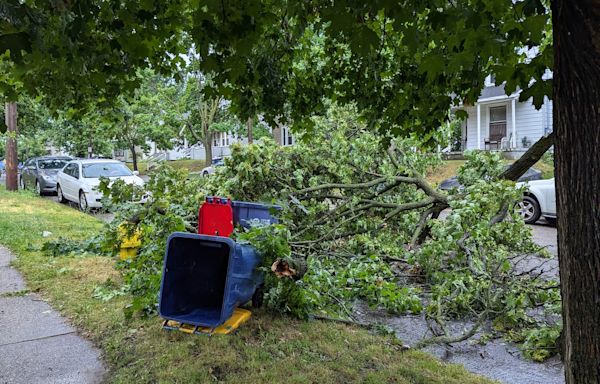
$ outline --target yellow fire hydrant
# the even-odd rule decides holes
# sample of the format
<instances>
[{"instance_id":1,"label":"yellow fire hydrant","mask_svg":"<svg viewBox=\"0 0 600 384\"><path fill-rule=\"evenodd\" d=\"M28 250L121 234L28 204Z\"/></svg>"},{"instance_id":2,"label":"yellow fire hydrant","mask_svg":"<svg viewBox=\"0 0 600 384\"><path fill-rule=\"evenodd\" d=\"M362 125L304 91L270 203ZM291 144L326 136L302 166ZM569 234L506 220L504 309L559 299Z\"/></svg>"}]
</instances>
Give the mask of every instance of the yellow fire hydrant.
<instances>
[{"instance_id":1,"label":"yellow fire hydrant","mask_svg":"<svg viewBox=\"0 0 600 384\"><path fill-rule=\"evenodd\" d=\"M118 229L121 242L120 250L119 255L120 260L126 260L134 258L136 256L138 248L141 246L140 233L139 229L136 229L132 235L128 235L128 232L124 224L120 224Z\"/></svg>"}]
</instances>

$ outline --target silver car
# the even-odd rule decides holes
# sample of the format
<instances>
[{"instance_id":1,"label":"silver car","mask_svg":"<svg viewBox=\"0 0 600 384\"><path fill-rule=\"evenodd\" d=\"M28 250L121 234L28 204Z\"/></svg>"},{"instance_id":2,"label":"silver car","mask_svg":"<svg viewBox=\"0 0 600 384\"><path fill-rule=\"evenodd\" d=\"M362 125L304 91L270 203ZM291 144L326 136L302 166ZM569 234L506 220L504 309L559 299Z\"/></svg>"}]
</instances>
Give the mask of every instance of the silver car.
<instances>
[{"instance_id":1,"label":"silver car","mask_svg":"<svg viewBox=\"0 0 600 384\"><path fill-rule=\"evenodd\" d=\"M57 174L72 158L64 156L45 156L43 157L37 157L29 159L24 163L19 176L19 184L22 189L30 188L34 188L38 194L42 195L46 193L56 193L56 186Z\"/></svg>"}]
</instances>

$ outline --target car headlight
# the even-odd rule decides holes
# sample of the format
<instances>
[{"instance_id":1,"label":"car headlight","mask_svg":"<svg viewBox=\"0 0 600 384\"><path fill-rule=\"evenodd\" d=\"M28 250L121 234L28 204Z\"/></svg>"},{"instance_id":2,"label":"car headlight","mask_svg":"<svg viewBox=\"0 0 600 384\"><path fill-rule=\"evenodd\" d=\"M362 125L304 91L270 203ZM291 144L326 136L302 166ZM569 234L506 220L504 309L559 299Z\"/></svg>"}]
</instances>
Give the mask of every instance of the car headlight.
<instances>
[{"instance_id":1,"label":"car headlight","mask_svg":"<svg viewBox=\"0 0 600 384\"><path fill-rule=\"evenodd\" d=\"M52 182L56 181L56 176L54 175L50 175L43 173L41 173L41 178L42 176L43 180L50 182L51 180Z\"/></svg>"}]
</instances>

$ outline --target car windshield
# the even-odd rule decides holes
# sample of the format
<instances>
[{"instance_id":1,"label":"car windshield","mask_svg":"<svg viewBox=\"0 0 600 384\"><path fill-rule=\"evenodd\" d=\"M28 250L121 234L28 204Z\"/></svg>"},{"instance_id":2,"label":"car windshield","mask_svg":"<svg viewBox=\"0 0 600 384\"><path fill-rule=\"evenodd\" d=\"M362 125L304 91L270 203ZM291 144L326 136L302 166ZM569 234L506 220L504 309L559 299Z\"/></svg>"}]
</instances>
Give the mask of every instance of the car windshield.
<instances>
[{"instance_id":1,"label":"car windshield","mask_svg":"<svg viewBox=\"0 0 600 384\"><path fill-rule=\"evenodd\" d=\"M125 165L121 163L92 163L88 164L83 164L82 169L84 178L116 177L123 176L131 176L132 172Z\"/></svg>"},{"instance_id":2,"label":"car windshield","mask_svg":"<svg viewBox=\"0 0 600 384\"><path fill-rule=\"evenodd\" d=\"M68 160L56 159L50 159L46 160L39 160L38 163L38 167L41 169L59 169L63 168L66 164Z\"/></svg>"}]
</instances>

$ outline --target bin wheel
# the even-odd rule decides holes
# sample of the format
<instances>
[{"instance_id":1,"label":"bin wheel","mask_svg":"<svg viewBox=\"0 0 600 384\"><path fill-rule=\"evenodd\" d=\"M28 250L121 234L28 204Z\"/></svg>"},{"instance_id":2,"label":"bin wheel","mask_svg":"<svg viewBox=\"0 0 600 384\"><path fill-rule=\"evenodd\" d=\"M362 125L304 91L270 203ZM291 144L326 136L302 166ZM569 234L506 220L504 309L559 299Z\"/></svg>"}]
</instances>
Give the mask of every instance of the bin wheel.
<instances>
[{"instance_id":1,"label":"bin wheel","mask_svg":"<svg viewBox=\"0 0 600 384\"><path fill-rule=\"evenodd\" d=\"M264 298L264 285L260 285L255 291L252 297L252 307L254 308L258 308L262 307Z\"/></svg>"}]
</instances>

